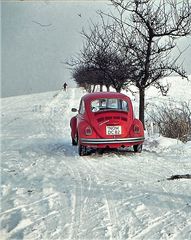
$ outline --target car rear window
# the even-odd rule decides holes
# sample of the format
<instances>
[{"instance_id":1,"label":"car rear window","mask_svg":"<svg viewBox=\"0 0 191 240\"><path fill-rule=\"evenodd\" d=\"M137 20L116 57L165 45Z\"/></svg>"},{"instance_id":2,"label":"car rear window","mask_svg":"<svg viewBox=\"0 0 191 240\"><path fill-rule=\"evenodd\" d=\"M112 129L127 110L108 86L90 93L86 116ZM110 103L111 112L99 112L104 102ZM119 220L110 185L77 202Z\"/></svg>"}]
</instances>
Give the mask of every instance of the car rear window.
<instances>
[{"instance_id":1,"label":"car rear window","mask_svg":"<svg viewBox=\"0 0 191 240\"><path fill-rule=\"evenodd\" d=\"M91 102L91 108L92 112L104 111L109 110L128 111L129 110L127 101L125 101L121 99L113 98L103 98L101 99L97 99Z\"/></svg>"}]
</instances>

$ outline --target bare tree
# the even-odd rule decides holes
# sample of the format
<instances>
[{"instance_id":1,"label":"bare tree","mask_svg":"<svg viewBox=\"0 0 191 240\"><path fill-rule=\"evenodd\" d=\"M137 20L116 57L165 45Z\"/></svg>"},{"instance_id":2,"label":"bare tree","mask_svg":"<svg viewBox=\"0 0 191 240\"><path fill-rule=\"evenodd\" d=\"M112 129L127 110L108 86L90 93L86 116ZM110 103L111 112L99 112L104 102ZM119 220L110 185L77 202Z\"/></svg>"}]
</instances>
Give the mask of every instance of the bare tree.
<instances>
[{"instance_id":1,"label":"bare tree","mask_svg":"<svg viewBox=\"0 0 191 240\"><path fill-rule=\"evenodd\" d=\"M186 74L182 66L177 64L178 57L173 57L171 53L176 46L176 40L182 37L185 37L191 34L191 8L189 0L178 1L170 0L162 0L158 1L150 0L133 0L129 1L121 0L111 0L111 2L115 7L119 14L104 14L109 16L120 26L120 30L118 33L118 38L120 38L120 42L129 58L133 60L134 67L131 73L132 82L136 85L139 90L140 101L139 108L139 118L144 123L145 91L148 88L152 85L160 89L163 95L167 93L169 86L164 84L160 79L174 72L186 78Z\"/></svg>"},{"instance_id":2,"label":"bare tree","mask_svg":"<svg viewBox=\"0 0 191 240\"><path fill-rule=\"evenodd\" d=\"M119 43L117 37L118 33L117 29L117 25L104 22L103 17L101 25L91 23L93 24L90 26L89 31L82 31L82 36L86 39L82 50L78 58L73 61L74 67L83 65L87 68L91 68L90 67L94 69L94 71L102 72L102 80L103 84L109 88L109 86L113 86L119 93L123 87L128 84L130 72L133 65L130 59L124 55L124 50Z\"/></svg>"},{"instance_id":3,"label":"bare tree","mask_svg":"<svg viewBox=\"0 0 191 240\"><path fill-rule=\"evenodd\" d=\"M94 68L93 66L80 65L76 67L75 67L73 71L73 77L75 81L78 85L78 86L82 87L88 91L89 92L94 92L96 85L104 86L103 85L103 78L104 80L103 72L100 71ZM93 85L93 89L92 87Z\"/></svg>"}]
</instances>

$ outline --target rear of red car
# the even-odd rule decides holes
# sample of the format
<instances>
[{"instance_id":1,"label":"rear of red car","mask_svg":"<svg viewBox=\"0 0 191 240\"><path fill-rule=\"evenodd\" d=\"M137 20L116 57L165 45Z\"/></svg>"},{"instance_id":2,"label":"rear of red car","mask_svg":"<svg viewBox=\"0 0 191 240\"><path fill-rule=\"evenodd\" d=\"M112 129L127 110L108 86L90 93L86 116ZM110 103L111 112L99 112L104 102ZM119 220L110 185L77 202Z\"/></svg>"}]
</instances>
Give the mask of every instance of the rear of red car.
<instances>
[{"instance_id":1,"label":"rear of red car","mask_svg":"<svg viewBox=\"0 0 191 240\"><path fill-rule=\"evenodd\" d=\"M82 100L84 103L84 114L78 114L77 119L77 125L79 145L82 147L105 148L111 148L128 147L134 145L138 146L142 144L144 140L144 132L142 124L139 120L135 119L134 118L133 110L131 100L126 95L119 93L111 93L104 92L100 93L93 93L85 95Z\"/></svg>"}]
</instances>

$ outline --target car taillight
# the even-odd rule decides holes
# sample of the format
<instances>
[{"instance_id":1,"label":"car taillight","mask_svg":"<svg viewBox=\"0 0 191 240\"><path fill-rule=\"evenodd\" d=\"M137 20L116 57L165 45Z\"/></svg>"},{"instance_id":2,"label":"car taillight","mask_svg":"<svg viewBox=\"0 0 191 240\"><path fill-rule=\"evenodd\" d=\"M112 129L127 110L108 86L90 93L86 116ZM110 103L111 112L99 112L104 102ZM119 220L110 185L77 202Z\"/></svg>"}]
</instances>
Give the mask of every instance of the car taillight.
<instances>
[{"instance_id":1,"label":"car taillight","mask_svg":"<svg viewBox=\"0 0 191 240\"><path fill-rule=\"evenodd\" d=\"M85 128L85 133L87 136L92 135L92 128L89 126Z\"/></svg>"},{"instance_id":2,"label":"car taillight","mask_svg":"<svg viewBox=\"0 0 191 240\"><path fill-rule=\"evenodd\" d=\"M134 133L137 133L135 134L140 133L140 129L138 125L134 125Z\"/></svg>"}]
</instances>

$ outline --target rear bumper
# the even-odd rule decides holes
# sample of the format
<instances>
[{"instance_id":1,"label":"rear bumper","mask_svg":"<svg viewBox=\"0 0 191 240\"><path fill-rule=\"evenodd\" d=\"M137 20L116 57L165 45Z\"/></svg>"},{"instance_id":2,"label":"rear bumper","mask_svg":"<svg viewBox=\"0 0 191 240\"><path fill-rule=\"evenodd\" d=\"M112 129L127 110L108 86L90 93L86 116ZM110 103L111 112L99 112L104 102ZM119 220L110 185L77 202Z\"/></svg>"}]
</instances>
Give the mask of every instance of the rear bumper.
<instances>
[{"instance_id":1,"label":"rear bumper","mask_svg":"<svg viewBox=\"0 0 191 240\"><path fill-rule=\"evenodd\" d=\"M98 145L105 144L127 144L132 143L132 144L140 142L143 142L145 138L143 137L138 137L134 138L121 138L105 139L107 138L101 139L95 139L81 138L81 143L84 144Z\"/></svg>"}]
</instances>

